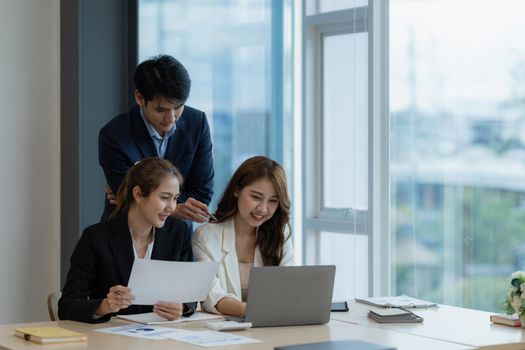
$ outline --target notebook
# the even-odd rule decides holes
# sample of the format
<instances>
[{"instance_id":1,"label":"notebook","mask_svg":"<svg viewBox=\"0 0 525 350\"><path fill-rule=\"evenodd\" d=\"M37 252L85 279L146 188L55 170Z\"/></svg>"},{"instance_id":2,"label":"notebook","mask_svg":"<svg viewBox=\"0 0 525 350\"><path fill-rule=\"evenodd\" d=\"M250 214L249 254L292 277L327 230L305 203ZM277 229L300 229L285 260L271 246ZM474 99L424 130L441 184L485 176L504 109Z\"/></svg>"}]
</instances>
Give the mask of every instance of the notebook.
<instances>
[{"instance_id":1,"label":"notebook","mask_svg":"<svg viewBox=\"0 0 525 350\"><path fill-rule=\"evenodd\" d=\"M53 343L74 342L83 341L87 341L86 335L81 333L76 332L60 327L53 326L49 327L36 327L16 328L14 335L25 340L40 344Z\"/></svg>"},{"instance_id":2,"label":"notebook","mask_svg":"<svg viewBox=\"0 0 525 350\"><path fill-rule=\"evenodd\" d=\"M517 327L521 326L521 321L517 314L510 315L500 314L493 314L491 315L490 316L490 321L494 323L499 324L505 325L513 327Z\"/></svg>"},{"instance_id":3,"label":"notebook","mask_svg":"<svg viewBox=\"0 0 525 350\"><path fill-rule=\"evenodd\" d=\"M378 322L383 323L418 323L423 322L423 318L408 310L401 308L386 308L388 309L383 309L369 310L368 317Z\"/></svg>"},{"instance_id":4,"label":"notebook","mask_svg":"<svg viewBox=\"0 0 525 350\"><path fill-rule=\"evenodd\" d=\"M281 266L253 267L250 271L246 312L246 318L230 317L226 319L234 320L238 322L251 322L253 327L282 326L320 324L326 323L329 321L335 273L335 266L331 265L317 266Z\"/></svg>"},{"instance_id":5,"label":"notebook","mask_svg":"<svg viewBox=\"0 0 525 350\"><path fill-rule=\"evenodd\" d=\"M437 304L432 302L427 301L410 297L405 295L398 296L381 297L361 298L355 298L355 301L375 306L382 307L392 307L415 308L423 308L437 306Z\"/></svg>"}]
</instances>

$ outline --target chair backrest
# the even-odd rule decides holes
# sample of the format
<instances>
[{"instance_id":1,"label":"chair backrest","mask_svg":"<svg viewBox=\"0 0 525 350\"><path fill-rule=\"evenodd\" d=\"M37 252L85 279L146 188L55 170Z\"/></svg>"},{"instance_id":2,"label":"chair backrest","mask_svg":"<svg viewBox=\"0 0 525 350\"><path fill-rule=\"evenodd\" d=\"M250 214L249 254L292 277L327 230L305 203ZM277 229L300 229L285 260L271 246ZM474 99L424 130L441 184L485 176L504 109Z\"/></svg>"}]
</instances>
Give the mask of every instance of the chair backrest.
<instances>
[{"instance_id":1,"label":"chair backrest","mask_svg":"<svg viewBox=\"0 0 525 350\"><path fill-rule=\"evenodd\" d=\"M60 298L62 293L60 292L53 292L48 295L47 301L49 316L51 321L57 321L59 320L58 315L58 302Z\"/></svg>"}]
</instances>

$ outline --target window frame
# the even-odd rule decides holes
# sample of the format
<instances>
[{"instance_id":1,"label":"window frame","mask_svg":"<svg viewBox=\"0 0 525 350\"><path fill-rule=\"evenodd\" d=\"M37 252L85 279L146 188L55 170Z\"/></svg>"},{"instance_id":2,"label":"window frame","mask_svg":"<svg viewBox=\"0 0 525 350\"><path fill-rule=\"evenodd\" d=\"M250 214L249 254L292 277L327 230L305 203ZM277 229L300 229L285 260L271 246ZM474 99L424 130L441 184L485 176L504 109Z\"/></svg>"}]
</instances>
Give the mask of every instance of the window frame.
<instances>
[{"instance_id":1,"label":"window frame","mask_svg":"<svg viewBox=\"0 0 525 350\"><path fill-rule=\"evenodd\" d=\"M389 204L388 177L388 93L388 76L388 0L369 1L369 5L331 12L310 15L306 15L307 0L303 0L302 13L303 27L303 44L302 76L304 83L302 89L302 152L301 156L303 177L302 186L302 249L303 263L320 264L321 231L325 231L356 235L368 236L368 295L388 295L390 276L389 261L388 208ZM322 168L315 164L323 164L322 71L323 36L346 33L358 33L368 31L368 210L360 210L353 208L324 208L322 202Z\"/></svg>"}]
</instances>

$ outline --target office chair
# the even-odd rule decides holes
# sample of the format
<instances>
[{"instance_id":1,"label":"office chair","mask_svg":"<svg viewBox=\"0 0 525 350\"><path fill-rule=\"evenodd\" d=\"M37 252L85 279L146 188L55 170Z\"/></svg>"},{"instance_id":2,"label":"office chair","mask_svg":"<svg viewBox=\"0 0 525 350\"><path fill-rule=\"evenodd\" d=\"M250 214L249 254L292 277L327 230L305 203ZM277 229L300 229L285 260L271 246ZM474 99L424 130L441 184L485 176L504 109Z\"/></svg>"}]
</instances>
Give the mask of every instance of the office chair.
<instances>
[{"instance_id":1,"label":"office chair","mask_svg":"<svg viewBox=\"0 0 525 350\"><path fill-rule=\"evenodd\" d=\"M60 298L62 293L60 292L53 292L48 295L47 301L49 316L51 321L57 321L59 320L58 315L58 302Z\"/></svg>"}]
</instances>

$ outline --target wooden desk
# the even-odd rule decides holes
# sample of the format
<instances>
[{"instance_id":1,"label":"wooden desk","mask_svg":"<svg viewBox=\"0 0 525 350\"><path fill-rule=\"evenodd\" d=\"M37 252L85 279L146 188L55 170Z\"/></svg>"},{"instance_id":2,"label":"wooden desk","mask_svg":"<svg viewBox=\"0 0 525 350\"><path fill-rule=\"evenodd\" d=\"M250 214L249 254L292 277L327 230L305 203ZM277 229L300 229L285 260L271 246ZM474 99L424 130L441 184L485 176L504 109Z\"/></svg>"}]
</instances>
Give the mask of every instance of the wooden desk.
<instances>
[{"instance_id":1,"label":"wooden desk","mask_svg":"<svg viewBox=\"0 0 525 350\"><path fill-rule=\"evenodd\" d=\"M367 312L375 307L349 300L349 312L335 312L331 313L331 319L391 331L421 336L433 339L453 342L483 349L503 349L507 350L518 349L525 349L525 331L518 327L510 327L491 323L489 317L491 313L487 312L443 305L437 307L412 309L416 313L424 318L424 323L412 323L382 324L368 318Z\"/></svg>"},{"instance_id":2,"label":"wooden desk","mask_svg":"<svg viewBox=\"0 0 525 350\"><path fill-rule=\"evenodd\" d=\"M45 349L49 350L78 349L112 349L141 350L145 349L158 350L170 349L187 350L204 349L204 348L170 340L149 340L94 332L94 329L122 325L127 323L115 319L107 323L94 325L68 321L48 322L0 325L0 349ZM333 340L356 339L397 347L398 350L411 350L415 349L438 350L472 349L472 347L422 337L343 322L333 320L329 324L312 326L292 327L255 328L234 333L241 335L258 339L263 343L246 344L235 346L227 346L214 348L224 350L269 350L278 345L284 345ZM48 345L38 345L13 336L15 327L44 326L51 326L56 325L72 330L85 333L88 337L88 341L83 343L71 343ZM201 322L170 325L174 327L195 330L204 330Z\"/></svg>"}]
</instances>

